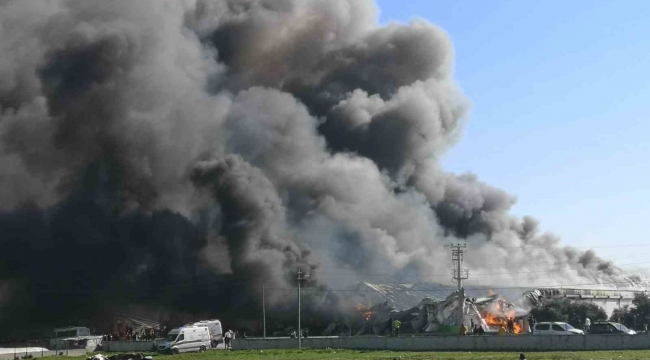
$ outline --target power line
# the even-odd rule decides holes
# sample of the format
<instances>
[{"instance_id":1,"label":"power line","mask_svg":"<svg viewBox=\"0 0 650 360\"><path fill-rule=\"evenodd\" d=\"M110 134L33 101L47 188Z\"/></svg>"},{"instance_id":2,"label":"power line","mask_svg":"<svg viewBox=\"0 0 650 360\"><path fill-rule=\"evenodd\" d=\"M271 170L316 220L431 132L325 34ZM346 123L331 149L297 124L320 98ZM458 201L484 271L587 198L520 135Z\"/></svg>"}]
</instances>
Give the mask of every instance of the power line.
<instances>
[{"instance_id":1,"label":"power line","mask_svg":"<svg viewBox=\"0 0 650 360\"><path fill-rule=\"evenodd\" d=\"M413 276L422 278L435 277L445 277L450 276L447 274L415 274L411 275L407 274L403 275L399 275L388 273L356 273L352 272L348 273L340 273L322 272L318 271L319 267L313 271L315 275L326 277L358 277L362 276L367 277L400 277ZM516 271L492 273L472 273L472 276L510 275L532 273L553 273L586 270L598 270L581 267L577 268L531 271ZM624 266L646 264L650 264L650 262L635 262L637 263L612 264L617 267ZM558 266L563 265L567 266L573 263L560 263L550 264L544 267L547 268L550 266Z\"/></svg>"},{"instance_id":2,"label":"power line","mask_svg":"<svg viewBox=\"0 0 650 360\"><path fill-rule=\"evenodd\" d=\"M482 286L478 287L466 287L465 290L496 290L519 289L545 289L568 288L579 286L588 286L626 284L630 285L628 282L620 281L618 282L594 283L568 284L548 285L515 286L503 287ZM301 291L322 292L371 292L375 293L380 291L371 289L364 290L362 289L326 289L304 288ZM453 291L451 285L448 289L391 289L385 291L387 292L446 292ZM623 289L604 289L602 290L623 291L641 291L641 289L629 288L625 288ZM295 288L267 288L267 290L288 291L295 291ZM384 285L403 285L401 284L381 284Z\"/></svg>"}]
</instances>

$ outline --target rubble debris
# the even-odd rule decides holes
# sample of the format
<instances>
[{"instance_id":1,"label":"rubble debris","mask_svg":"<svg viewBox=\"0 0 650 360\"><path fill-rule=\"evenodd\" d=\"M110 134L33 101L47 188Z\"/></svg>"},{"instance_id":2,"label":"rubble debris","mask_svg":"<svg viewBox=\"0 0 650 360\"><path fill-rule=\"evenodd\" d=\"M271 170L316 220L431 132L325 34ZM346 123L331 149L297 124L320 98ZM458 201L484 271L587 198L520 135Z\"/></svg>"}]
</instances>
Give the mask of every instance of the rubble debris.
<instances>
[{"instance_id":1,"label":"rubble debris","mask_svg":"<svg viewBox=\"0 0 650 360\"><path fill-rule=\"evenodd\" d=\"M524 318L528 315L528 311L519 308L496 295L482 298L464 298L465 306L462 320L458 318L458 309L460 293L456 290L443 300L439 300L428 297L421 300L416 306L406 309L398 310L387 300L380 304L370 307L358 306L357 310L360 316L356 334L389 335L391 327L391 321L398 320L402 323L402 331L406 333L430 333L443 332L458 333L458 325L461 321L466 327L473 323L475 328L469 329L470 332L481 327L481 333L497 333L499 326L506 326L508 322L513 323L513 333L524 333ZM332 324L326 329L332 331Z\"/></svg>"}]
</instances>

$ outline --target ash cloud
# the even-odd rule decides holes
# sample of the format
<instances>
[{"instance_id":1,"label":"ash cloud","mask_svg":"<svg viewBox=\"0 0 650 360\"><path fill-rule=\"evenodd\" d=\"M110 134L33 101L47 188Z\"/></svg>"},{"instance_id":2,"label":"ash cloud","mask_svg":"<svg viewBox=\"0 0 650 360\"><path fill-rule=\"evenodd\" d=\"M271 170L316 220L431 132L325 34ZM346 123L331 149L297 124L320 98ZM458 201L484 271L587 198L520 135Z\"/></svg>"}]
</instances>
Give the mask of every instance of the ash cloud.
<instances>
[{"instance_id":1,"label":"ash cloud","mask_svg":"<svg viewBox=\"0 0 650 360\"><path fill-rule=\"evenodd\" d=\"M469 175L450 174L439 167L437 160L460 139L469 104L452 79L453 49L445 32L423 20L380 26L377 21L378 10L374 2L354 0L321 1L291 0L82 1L9 0L0 4L0 216L0 310L0 320L31 327L65 325L69 319L84 319L103 305L135 304L194 312L235 313L256 308L261 284L290 289L298 266L312 274L312 286L340 287L342 282L326 275L333 269L352 273L345 281L364 280L364 274L386 274L382 282L413 276L422 281L440 281L451 265L444 243L466 241L470 247L465 266L475 271L506 274L480 280L484 283L539 285L628 281L620 269L593 254L559 246L557 237L539 232L536 219L511 217L508 212L516 198ZM282 307L291 293L271 293L270 305Z\"/></svg>"}]
</instances>

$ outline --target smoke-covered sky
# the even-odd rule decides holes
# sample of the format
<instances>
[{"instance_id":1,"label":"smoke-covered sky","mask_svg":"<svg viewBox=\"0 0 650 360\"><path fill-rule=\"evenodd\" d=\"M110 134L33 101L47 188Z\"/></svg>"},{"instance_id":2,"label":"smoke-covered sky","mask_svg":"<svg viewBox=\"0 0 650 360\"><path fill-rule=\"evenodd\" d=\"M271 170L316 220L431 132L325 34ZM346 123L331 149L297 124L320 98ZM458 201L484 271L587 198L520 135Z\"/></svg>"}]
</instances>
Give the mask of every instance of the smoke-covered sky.
<instances>
[{"instance_id":1,"label":"smoke-covered sky","mask_svg":"<svg viewBox=\"0 0 650 360\"><path fill-rule=\"evenodd\" d=\"M518 200L511 212L522 215L533 214L540 222L541 228L561 235L563 243L584 248L595 247L600 254L617 261L617 265L636 264L648 267L648 245L646 239L645 220L650 214L650 190L646 185L650 180L650 171L644 166L649 152L646 135L650 130L646 117L650 110L650 93L647 55L650 49L644 35L650 32L650 3L642 0L621 2L597 1L588 6L581 3L558 0L531 0L520 2L504 0L449 2L378 0L381 22L396 20L405 22L415 15L428 19L449 33L456 50L454 77L472 102L470 120L463 133L463 140L441 159L444 169L459 172L471 171L480 175L480 179L515 194Z\"/></svg>"},{"instance_id":2,"label":"smoke-covered sky","mask_svg":"<svg viewBox=\"0 0 650 360\"><path fill-rule=\"evenodd\" d=\"M311 284L331 288L383 274L380 281L449 282L451 261L445 244L462 241L469 245L464 265L490 284L490 273L499 274L499 283L511 285L589 284L624 280L621 270L593 254L562 247L553 235L538 232L535 218L515 218L508 213L515 199L505 191L480 181L478 175L448 173L438 161L461 138L470 103L453 80L453 45L443 30L424 20L379 26L377 6L371 1L347 0L201 1L14 0L0 2L0 208L0 320L52 324L94 312L104 304L132 303L195 311L241 312L256 304L262 287L291 288L298 265L311 275ZM275 292L269 302L282 303L285 293Z\"/></svg>"}]
</instances>

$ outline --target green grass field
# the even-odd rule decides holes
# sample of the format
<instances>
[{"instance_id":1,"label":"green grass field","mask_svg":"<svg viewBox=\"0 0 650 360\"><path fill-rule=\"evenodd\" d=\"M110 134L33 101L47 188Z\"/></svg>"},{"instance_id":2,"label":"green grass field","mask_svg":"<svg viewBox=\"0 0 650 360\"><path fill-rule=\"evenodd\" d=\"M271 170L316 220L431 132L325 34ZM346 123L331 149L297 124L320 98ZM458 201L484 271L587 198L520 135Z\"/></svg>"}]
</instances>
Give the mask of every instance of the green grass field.
<instances>
[{"instance_id":1,"label":"green grass field","mask_svg":"<svg viewBox=\"0 0 650 360\"><path fill-rule=\"evenodd\" d=\"M396 358L406 359L463 360L475 360L479 359L494 360L519 360L519 352L483 352L479 353L459 352L406 352L341 350L333 349L331 350L274 350L252 351L209 351L201 354L190 353L173 356L153 354L155 360L217 360L221 359L244 360L280 360L291 359L314 360L320 359L337 360L360 359L379 359L390 360ZM636 351L604 351L582 352L525 352L527 360L562 360L567 359L590 360L650 360L650 350ZM64 360L84 360L84 357L58 358Z\"/></svg>"}]
</instances>

